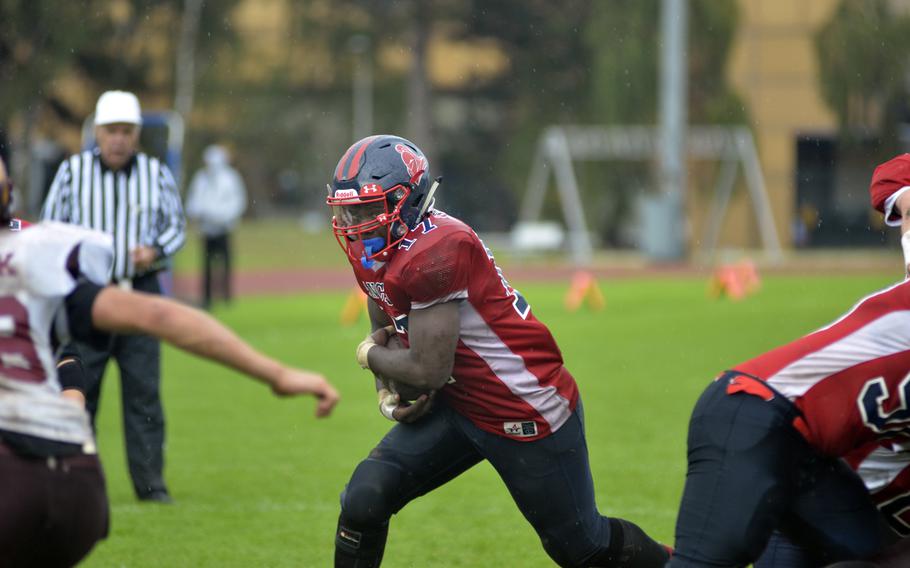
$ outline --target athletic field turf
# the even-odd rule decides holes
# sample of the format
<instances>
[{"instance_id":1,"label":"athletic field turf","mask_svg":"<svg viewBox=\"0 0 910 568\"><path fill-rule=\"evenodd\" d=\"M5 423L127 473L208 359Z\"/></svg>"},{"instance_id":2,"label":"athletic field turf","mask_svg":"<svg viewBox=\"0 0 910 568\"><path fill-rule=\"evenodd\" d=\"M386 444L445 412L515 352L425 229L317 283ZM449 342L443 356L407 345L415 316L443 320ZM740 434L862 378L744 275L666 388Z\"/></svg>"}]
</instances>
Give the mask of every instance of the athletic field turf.
<instances>
[{"instance_id":1,"label":"athletic field turf","mask_svg":"<svg viewBox=\"0 0 910 568\"><path fill-rule=\"evenodd\" d=\"M116 373L112 370L105 385L98 434L112 507L112 533L89 557L86 566L330 567L339 493L353 468L391 425L377 413L371 378L356 365L352 351L365 332L366 322L343 328L337 321L345 296L339 293L277 298L249 297L215 313L260 349L293 363L322 371L339 386L344 399L330 420L315 421L311 400L278 400L263 386L170 349L165 351L163 393L168 422L167 477L176 505L137 504L129 486L122 444ZM523 292L538 317L548 324L560 345L568 367L579 382L585 406L588 442L599 507L604 513L633 519L658 539L671 543L675 513L684 475L686 422L694 401L707 382L719 371L826 323L850 307L859 298L890 283L888 276L766 277L761 292L742 302L708 299L704 280L628 280L600 283L608 302L605 311L568 313L561 307L565 286L513 283ZM441 489L412 503L393 519L384 566L551 567L533 531L519 514L492 468L483 463Z\"/></svg>"}]
</instances>

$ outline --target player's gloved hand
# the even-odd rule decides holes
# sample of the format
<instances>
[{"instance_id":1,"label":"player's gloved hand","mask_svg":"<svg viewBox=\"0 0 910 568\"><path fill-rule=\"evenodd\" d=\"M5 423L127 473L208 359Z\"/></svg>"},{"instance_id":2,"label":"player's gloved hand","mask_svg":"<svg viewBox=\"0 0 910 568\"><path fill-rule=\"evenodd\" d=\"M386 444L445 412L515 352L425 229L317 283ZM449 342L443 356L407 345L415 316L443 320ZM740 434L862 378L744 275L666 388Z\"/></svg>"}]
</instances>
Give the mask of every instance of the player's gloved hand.
<instances>
[{"instance_id":1,"label":"player's gloved hand","mask_svg":"<svg viewBox=\"0 0 910 568\"><path fill-rule=\"evenodd\" d=\"M431 392L429 395L424 394L417 399L409 403L401 404L399 395L387 389L383 388L378 391L378 395L380 412L388 419L396 422L411 423L418 420L428 413L432 408L435 397L436 391Z\"/></svg>"},{"instance_id":2,"label":"player's gloved hand","mask_svg":"<svg viewBox=\"0 0 910 568\"><path fill-rule=\"evenodd\" d=\"M385 388L381 388L377 393L380 413L389 420L395 421L394 412L400 401L399 395Z\"/></svg>"},{"instance_id":3,"label":"player's gloved hand","mask_svg":"<svg viewBox=\"0 0 910 568\"><path fill-rule=\"evenodd\" d=\"M390 325L376 330L367 336L358 346L356 350L356 356L358 364L365 369L369 368L368 358L368 354L371 349L377 345L382 346L386 345L389 339L394 333L394 326Z\"/></svg>"}]
</instances>

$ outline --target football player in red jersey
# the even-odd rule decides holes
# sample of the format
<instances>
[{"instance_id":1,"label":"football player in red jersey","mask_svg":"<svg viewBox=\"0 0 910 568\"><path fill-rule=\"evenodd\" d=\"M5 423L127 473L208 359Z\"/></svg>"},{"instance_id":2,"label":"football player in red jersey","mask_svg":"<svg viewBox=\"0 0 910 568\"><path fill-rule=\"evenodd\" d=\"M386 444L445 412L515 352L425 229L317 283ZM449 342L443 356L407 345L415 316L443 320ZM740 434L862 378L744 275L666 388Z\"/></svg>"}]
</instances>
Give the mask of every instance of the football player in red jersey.
<instances>
[{"instance_id":1,"label":"football player in red jersey","mask_svg":"<svg viewBox=\"0 0 910 568\"><path fill-rule=\"evenodd\" d=\"M112 239L102 233L59 223L39 223L24 231L9 231L11 184L0 159L0 367L0 566L75 566L107 532L109 512L102 470L95 451L93 435L84 405L61 393L65 384L55 363L55 345L67 335L89 341L103 340L102 331L151 334L192 353L226 365L268 384L276 395L312 394L318 398L317 416L329 415L339 396L322 375L288 367L260 353L208 315L168 299L104 285L110 273L113 256Z\"/></svg>"},{"instance_id":2,"label":"football player in red jersey","mask_svg":"<svg viewBox=\"0 0 910 568\"><path fill-rule=\"evenodd\" d=\"M910 393L910 279L863 299L850 312L826 327L724 372L710 384L695 406L689 426L688 445L689 467L677 522L675 553L668 566L743 566L757 560L774 529L806 549L823 565L835 561L870 558L888 552L898 537L885 523L862 480L842 458L862 449L910 435L910 414L906 403Z\"/></svg>"},{"instance_id":3,"label":"football player in red jersey","mask_svg":"<svg viewBox=\"0 0 910 568\"><path fill-rule=\"evenodd\" d=\"M887 440L880 442L872 442L850 452L843 458L860 476L883 517L895 532L903 538L910 536L910 444L897 440ZM910 234L910 160L910 154L901 154L879 165L874 171L869 189L872 208L883 214L886 225L900 228L902 236ZM796 544L776 531L761 558L755 562L755 568L818 568L826 564L809 549ZM904 271L910 261L910 238L902 240L904 256Z\"/></svg>"},{"instance_id":4,"label":"football player in red jersey","mask_svg":"<svg viewBox=\"0 0 910 568\"><path fill-rule=\"evenodd\" d=\"M828 326L735 367L716 378L697 402L689 426L689 468L676 529L676 552L668 566L742 566L757 559L774 530L780 534L756 566L815 568L840 560L871 559L881 566L910 566L907 511L910 504L910 460L906 451L910 429L910 279L862 299L852 310ZM889 224L898 225L905 219L907 191L910 186L910 156L902 155L876 169L870 190L874 207L885 214Z\"/></svg>"},{"instance_id":5,"label":"football player in red jersey","mask_svg":"<svg viewBox=\"0 0 910 568\"><path fill-rule=\"evenodd\" d=\"M507 282L488 250L468 225L434 208L427 159L414 144L397 136L381 135L359 140L344 153L335 170L327 202L334 210L333 229L352 266L357 283L367 295L373 332L357 349L358 363L376 373L380 409L385 417L398 422L357 467L343 493L336 539L335 567L366 568L380 565L391 517L412 500L444 484L481 461L488 460L501 476L520 510L536 530L547 553L560 566L658 567L664 565L669 553L630 521L602 516L596 507L584 433L582 408L575 380L563 365L562 355L547 327L536 318L524 297ZM410 404L389 389L391 381L427 391ZM404 349L389 349L384 346L391 332L397 335Z\"/></svg>"}]
</instances>

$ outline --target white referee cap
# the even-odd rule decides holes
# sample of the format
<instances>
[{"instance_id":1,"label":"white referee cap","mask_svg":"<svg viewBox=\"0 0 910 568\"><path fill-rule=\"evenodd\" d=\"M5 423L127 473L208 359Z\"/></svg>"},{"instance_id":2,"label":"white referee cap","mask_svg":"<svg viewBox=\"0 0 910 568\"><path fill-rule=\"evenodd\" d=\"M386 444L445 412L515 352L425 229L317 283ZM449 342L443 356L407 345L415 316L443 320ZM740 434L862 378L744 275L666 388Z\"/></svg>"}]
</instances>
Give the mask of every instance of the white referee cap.
<instances>
[{"instance_id":1,"label":"white referee cap","mask_svg":"<svg viewBox=\"0 0 910 568\"><path fill-rule=\"evenodd\" d=\"M117 123L126 123L138 125L142 124L140 104L136 96L132 93L124 91L107 91L100 96L97 102L94 120L95 125L103 125Z\"/></svg>"}]
</instances>

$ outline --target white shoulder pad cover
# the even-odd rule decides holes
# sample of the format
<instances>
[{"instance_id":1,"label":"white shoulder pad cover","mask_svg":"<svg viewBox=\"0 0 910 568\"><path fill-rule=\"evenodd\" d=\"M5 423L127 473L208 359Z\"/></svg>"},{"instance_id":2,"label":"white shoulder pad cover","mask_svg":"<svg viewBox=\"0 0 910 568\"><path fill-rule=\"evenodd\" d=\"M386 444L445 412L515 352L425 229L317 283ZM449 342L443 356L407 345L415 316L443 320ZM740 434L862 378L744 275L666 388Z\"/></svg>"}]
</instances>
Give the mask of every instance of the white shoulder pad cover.
<instances>
[{"instance_id":1,"label":"white shoulder pad cover","mask_svg":"<svg viewBox=\"0 0 910 568\"><path fill-rule=\"evenodd\" d=\"M105 285L109 280L113 262L113 244L110 236L100 232L58 222L43 222L27 229L20 234L25 260L25 285L37 295L46 296L64 296L70 293L76 284L66 268L66 261L73 248L79 245L79 268L81 273L91 281L99 285Z\"/></svg>"}]
</instances>

